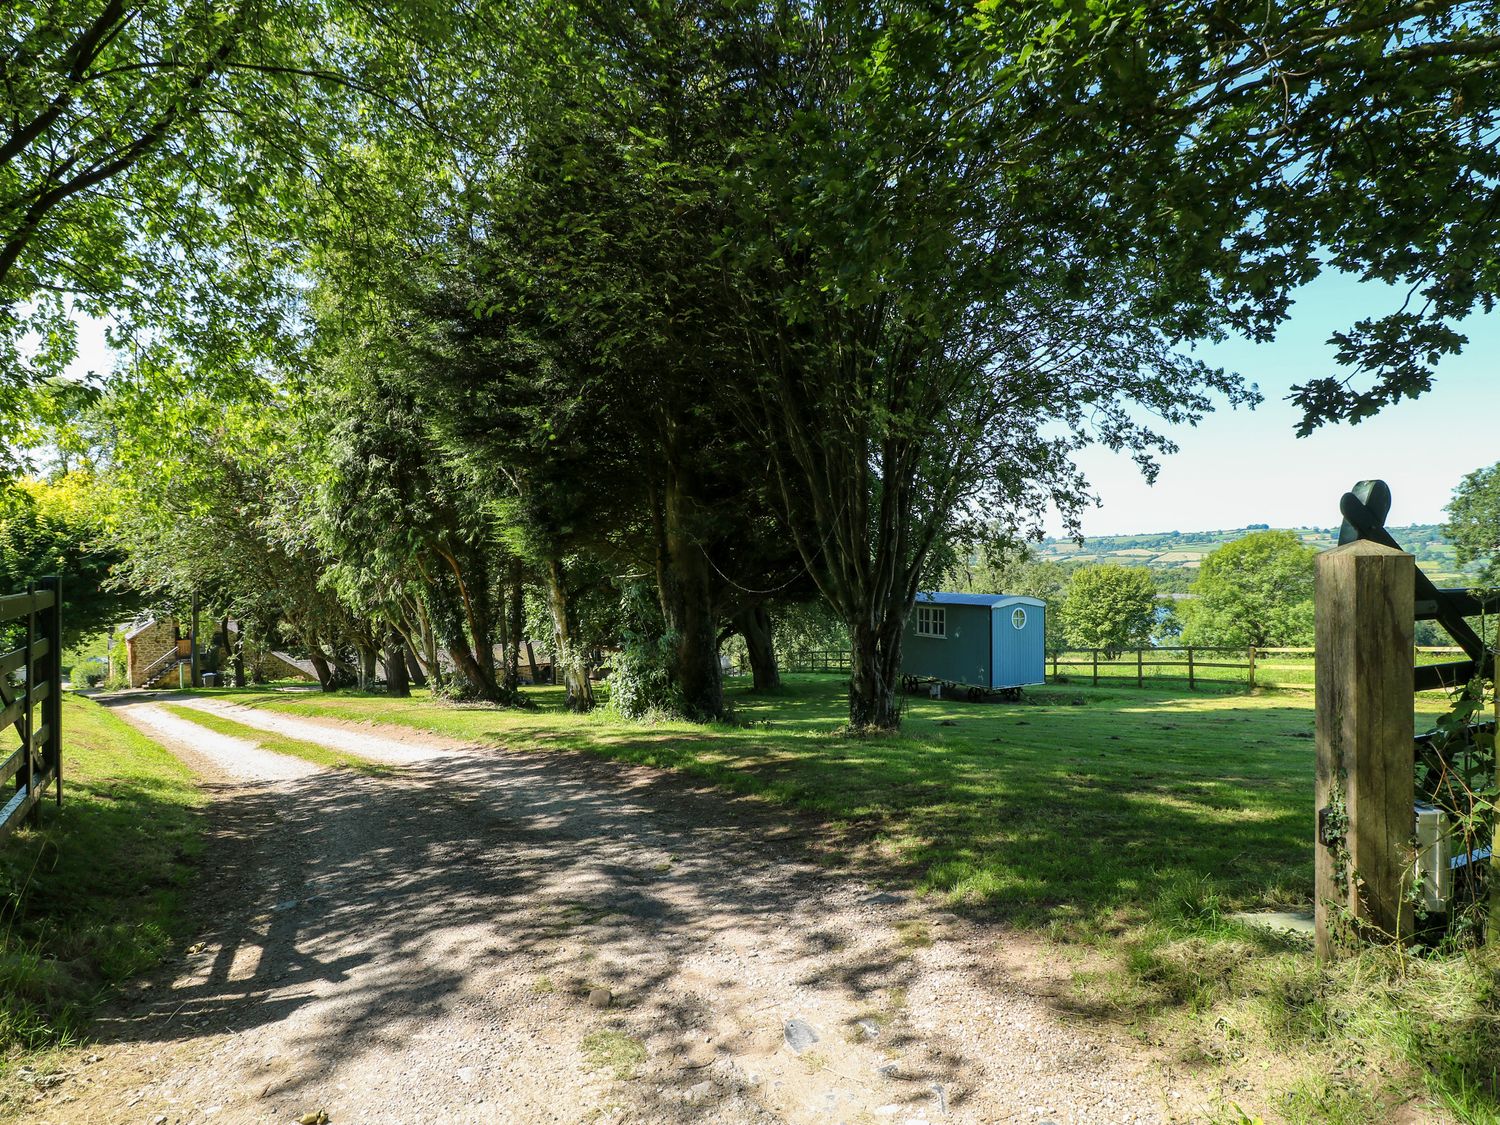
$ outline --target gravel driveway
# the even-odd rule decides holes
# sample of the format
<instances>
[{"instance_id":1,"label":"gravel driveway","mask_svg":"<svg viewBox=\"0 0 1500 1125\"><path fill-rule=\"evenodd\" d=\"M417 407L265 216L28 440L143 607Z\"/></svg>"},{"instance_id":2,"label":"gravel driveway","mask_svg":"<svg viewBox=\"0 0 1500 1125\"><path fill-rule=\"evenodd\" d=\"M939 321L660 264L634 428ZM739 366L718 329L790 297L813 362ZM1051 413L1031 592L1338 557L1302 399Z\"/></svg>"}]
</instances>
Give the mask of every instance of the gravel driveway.
<instances>
[{"instance_id":1,"label":"gravel driveway","mask_svg":"<svg viewBox=\"0 0 1500 1125\"><path fill-rule=\"evenodd\" d=\"M396 729L274 716L201 699L193 704L375 759L405 763L386 777L315 769L196 727L147 703L120 703L120 713L184 756L215 792L210 864L200 894L199 938L183 961L141 987L104 1020L67 1080L42 1094L23 1120L60 1123L292 1122L320 1111L340 1123L637 1122L1141 1122L1194 1118L1203 1108L1130 1045L1050 1002L1011 967L1039 950L812 863L801 823L755 802L697 789L674 775L565 753L523 754L421 739Z\"/></svg>"}]
</instances>

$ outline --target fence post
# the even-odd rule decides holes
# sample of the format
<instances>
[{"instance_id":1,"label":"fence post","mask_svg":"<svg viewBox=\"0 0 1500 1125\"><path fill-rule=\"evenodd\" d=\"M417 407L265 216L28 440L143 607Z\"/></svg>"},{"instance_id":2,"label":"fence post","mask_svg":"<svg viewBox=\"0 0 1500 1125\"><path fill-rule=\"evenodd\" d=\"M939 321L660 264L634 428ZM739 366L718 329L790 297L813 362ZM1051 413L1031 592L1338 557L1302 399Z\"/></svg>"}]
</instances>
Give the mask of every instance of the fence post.
<instances>
[{"instance_id":1,"label":"fence post","mask_svg":"<svg viewBox=\"0 0 1500 1125\"><path fill-rule=\"evenodd\" d=\"M1059 659L1060 655L1058 651L1055 649L1052 655L1053 669L1053 680L1056 681L1059 674Z\"/></svg>"},{"instance_id":2,"label":"fence post","mask_svg":"<svg viewBox=\"0 0 1500 1125\"><path fill-rule=\"evenodd\" d=\"M1409 883L1414 794L1412 701L1415 564L1411 555L1374 542L1358 541L1322 553L1317 559L1315 684L1317 837L1315 887L1316 947L1320 959L1330 958L1352 938L1367 935L1404 940L1412 934L1412 909L1402 904L1402 890Z\"/></svg>"},{"instance_id":3,"label":"fence post","mask_svg":"<svg viewBox=\"0 0 1500 1125\"><path fill-rule=\"evenodd\" d=\"M1485 920L1485 943L1492 947L1500 945L1500 878L1492 874L1489 879L1490 899ZM1500 674L1497 674L1491 685L1493 714L1496 723L1497 739L1500 739ZM1497 755L1496 770L1496 780L1500 782L1500 755ZM1500 651L1500 627L1497 627L1495 646ZM1491 845L1493 853L1495 841L1493 828ZM1492 856L1491 863L1493 872L1496 861Z\"/></svg>"},{"instance_id":4,"label":"fence post","mask_svg":"<svg viewBox=\"0 0 1500 1125\"><path fill-rule=\"evenodd\" d=\"M1249 647L1248 658L1249 669L1248 676L1248 686L1249 690L1254 691L1256 684L1256 646L1252 643Z\"/></svg>"},{"instance_id":5,"label":"fence post","mask_svg":"<svg viewBox=\"0 0 1500 1125\"><path fill-rule=\"evenodd\" d=\"M1099 658L1099 649L1096 648L1092 650L1092 682L1094 686L1098 686L1099 678L1098 664Z\"/></svg>"},{"instance_id":6,"label":"fence post","mask_svg":"<svg viewBox=\"0 0 1500 1125\"><path fill-rule=\"evenodd\" d=\"M30 801L34 777L34 748L35 720L33 699L36 674L35 664L36 612L35 604L36 582L30 582L27 587L28 605L27 609L23 672L24 678L22 719L18 724L22 740L21 752L22 758L21 767L16 776L17 791L24 789ZM33 801L27 819L34 825L40 822L37 803Z\"/></svg>"},{"instance_id":7,"label":"fence post","mask_svg":"<svg viewBox=\"0 0 1500 1125\"><path fill-rule=\"evenodd\" d=\"M1139 689L1144 686L1143 675L1143 649L1138 646L1137 653L1137 685Z\"/></svg>"},{"instance_id":8,"label":"fence post","mask_svg":"<svg viewBox=\"0 0 1500 1125\"><path fill-rule=\"evenodd\" d=\"M46 618L46 633L49 645L48 678L51 686L46 705L46 722L48 737L44 755L45 762L54 774L56 785L56 804L60 809L62 802L62 613L62 589L60 576L53 576L42 579L42 586L53 593L53 604Z\"/></svg>"},{"instance_id":9,"label":"fence post","mask_svg":"<svg viewBox=\"0 0 1500 1125\"><path fill-rule=\"evenodd\" d=\"M1193 646L1187 646L1187 661L1189 685L1190 690L1195 690L1196 685Z\"/></svg>"}]
</instances>

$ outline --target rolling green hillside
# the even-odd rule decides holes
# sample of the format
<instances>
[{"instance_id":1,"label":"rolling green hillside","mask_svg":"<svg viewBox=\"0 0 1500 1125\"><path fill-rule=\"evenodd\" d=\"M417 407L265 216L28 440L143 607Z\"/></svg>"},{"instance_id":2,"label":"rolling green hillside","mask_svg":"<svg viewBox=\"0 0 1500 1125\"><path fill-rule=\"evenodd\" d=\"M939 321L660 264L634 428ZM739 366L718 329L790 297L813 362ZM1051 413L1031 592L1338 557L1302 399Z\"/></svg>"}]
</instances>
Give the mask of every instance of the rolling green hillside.
<instances>
[{"instance_id":1,"label":"rolling green hillside","mask_svg":"<svg viewBox=\"0 0 1500 1125\"><path fill-rule=\"evenodd\" d=\"M1187 589L1204 557L1212 550L1253 531L1268 529L1262 524L1244 528L1189 532L1173 531L1087 538L1081 545L1069 539L1048 538L1035 548L1038 558L1074 564L1106 562L1150 566L1164 589ZM1453 546L1444 540L1441 525L1413 525L1389 529L1396 540L1416 557L1419 566L1439 585L1463 585L1463 577L1455 563ZM1338 528L1293 528L1305 543L1322 550L1335 545Z\"/></svg>"}]
</instances>

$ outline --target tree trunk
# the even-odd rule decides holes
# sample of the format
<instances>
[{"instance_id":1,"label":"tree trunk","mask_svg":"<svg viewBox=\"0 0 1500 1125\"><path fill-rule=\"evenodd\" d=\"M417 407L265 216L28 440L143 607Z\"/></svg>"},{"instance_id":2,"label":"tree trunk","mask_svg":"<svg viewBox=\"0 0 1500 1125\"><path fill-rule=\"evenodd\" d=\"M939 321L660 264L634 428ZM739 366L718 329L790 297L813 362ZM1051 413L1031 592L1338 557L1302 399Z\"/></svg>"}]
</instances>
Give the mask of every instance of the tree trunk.
<instances>
[{"instance_id":1,"label":"tree trunk","mask_svg":"<svg viewBox=\"0 0 1500 1125\"><path fill-rule=\"evenodd\" d=\"M309 659L313 666L318 679L321 690L327 692L335 689L334 677L333 672L323 654L316 644L304 638L304 645L308 649Z\"/></svg>"},{"instance_id":2,"label":"tree trunk","mask_svg":"<svg viewBox=\"0 0 1500 1125\"><path fill-rule=\"evenodd\" d=\"M567 706L571 711L591 711L595 704L591 683L588 678L586 661L583 652L578 648L561 561L555 558L547 560L546 569L548 606L552 618L554 639L554 680L559 674L567 692Z\"/></svg>"},{"instance_id":3,"label":"tree trunk","mask_svg":"<svg viewBox=\"0 0 1500 1125\"><path fill-rule=\"evenodd\" d=\"M873 628L866 622L851 623L851 671L849 695L850 725L855 729L894 730L900 727L901 701L897 690L900 678L902 630L899 618L893 628L888 620L878 628Z\"/></svg>"},{"instance_id":4,"label":"tree trunk","mask_svg":"<svg viewBox=\"0 0 1500 1125\"><path fill-rule=\"evenodd\" d=\"M505 693L495 679L492 658L487 664L461 639L452 639L447 647L454 664L456 673L468 682L476 697L489 702L506 702Z\"/></svg>"},{"instance_id":5,"label":"tree trunk","mask_svg":"<svg viewBox=\"0 0 1500 1125\"><path fill-rule=\"evenodd\" d=\"M525 647L531 683L535 685L539 682L540 674L535 655L534 649L530 640L525 640Z\"/></svg>"},{"instance_id":6,"label":"tree trunk","mask_svg":"<svg viewBox=\"0 0 1500 1125\"><path fill-rule=\"evenodd\" d=\"M759 603L736 614L734 621L735 627L744 639L753 677L753 691L758 692L775 691L781 687L779 668L773 642L773 636L770 615L763 603Z\"/></svg>"},{"instance_id":7,"label":"tree trunk","mask_svg":"<svg viewBox=\"0 0 1500 1125\"><path fill-rule=\"evenodd\" d=\"M675 675L688 717L702 722L722 719L725 714L718 646L713 577L705 551L691 531L686 488L681 474L670 469L658 548L658 586L667 628L676 637Z\"/></svg>"},{"instance_id":8,"label":"tree trunk","mask_svg":"<svg viewBox=\"0 0 1500 1125\"><path fill-rule=\"evenodd\" d=\"M387 693L392 696L407 697L411 694L407 671L408 648L404 635L394 626L390 626L388 633L388 639L385 655Z\"/></svg>"},{"instance_id":9,"label":"tree trunk","mask_svg":"<svg viewBox=\"0 0 1500 1125\"><path fill-rule=\"evenodd\" d=\"M408 644L404 644L402 649L409 683L416 687L427 687L427 676L420 661L412 647Z\"/></svg>"},{"instance_id":10,"label":"tree trunk","mask_svg":"<svg viewBox=\"0 0 1500 1125\"><path fill-rule=\"evenodd\" d=\"M378 677L378 651L374 645L362 639L356 642L359 663L358 670L358 686L365 691L373 690Z\"/></svg>"},{"instance_id":11,"label":"tree trunk","mask_svg":"<svg viewBox=\"0 0 1500 1125\"><path fill-rule=\"evenodd\" d=\"M506 622L506 638L504 668L504 680L507 692L514 697L518 697L519 687L519 658L522 632L524 625L524 589L521 565L517 559L511 565L508 607Z\"/></svg>"},{"instance_id":12,"label":"tree trunk","mask_svg":"<svg viewBox=\"0 0 1500 1125\"><path fill-rule=\"evenodd\" d=\"M223 635L226 651L230 654L235 688L243 688L247 685L243 653L244 647L244 625L241 621L232 640L229 619L226 615L223 621Z\"/></svg>"},{"instance_id":13,"label":"tree trunk","mask_svg":"<svg viewBox=\"0 0 1500 1125\"><path fill-rule=\"evenodd\" d=\"M436 635L425 607L418 603L421 614L421 641L424 661L428 674L437 688L441 689L445 682L445 675L442 667Z\"/></svg>"}]
</instances>

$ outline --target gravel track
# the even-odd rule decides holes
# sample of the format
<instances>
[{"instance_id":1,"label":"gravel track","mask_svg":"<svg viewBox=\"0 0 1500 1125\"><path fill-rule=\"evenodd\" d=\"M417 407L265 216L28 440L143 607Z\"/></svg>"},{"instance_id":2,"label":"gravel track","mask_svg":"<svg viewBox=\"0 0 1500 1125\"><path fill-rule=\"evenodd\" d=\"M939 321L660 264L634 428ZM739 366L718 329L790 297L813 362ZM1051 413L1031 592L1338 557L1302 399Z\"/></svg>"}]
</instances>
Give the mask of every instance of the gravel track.
<instances>
[{"instance_id":1,"label":"gravel track","mask_svg":"<svg viewBox=\"0 0 1500 1125\"><path fill-rule=\"evenodd\" d=\"M54 1124L284 1122L324 1109L333 1123L646 1122L1147 1122L1200 1119L1207 1107L1134 1046L1065 1011L1024 978L1036 974L1040 949L811 863L800 822L752 801L694 789L677 776L566 753L465 752L383 728L304 721L252 711L263 726L348 751L379 744L429 755L383 778L285 763L280 774L245 747L139 702L120 712L199 766L214 765L213 865L203 881L200 937L180 964L150 982L104 1021L67 1081L40 1094L23 1119Z\"/></svg>"},{"instance_id":2,"label":"gravel track","mask_svg":"<svg viewBox=\"0 0 1500 1125\"><path fill-rule=\"evenodd\" d=\"M171 699L176 704L219 715L247 726L318 744L383 764L399 766L425 761L456 750L474 748L465 744L433 736L419 737L392 727L375 728L242 706L218 699L190 696Z\"/></svg>"}]
</instances>

